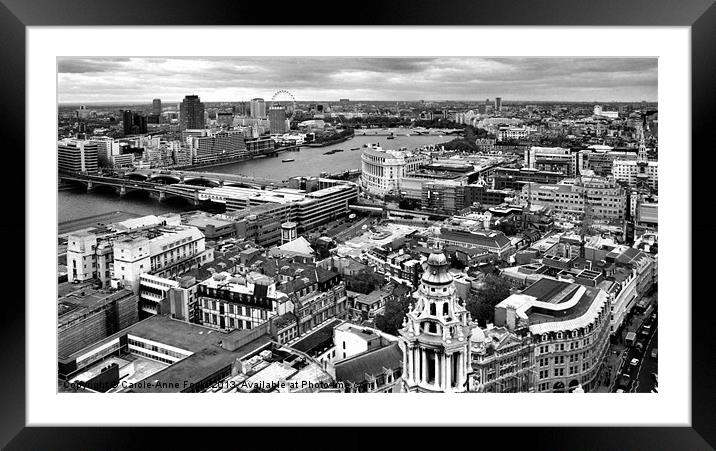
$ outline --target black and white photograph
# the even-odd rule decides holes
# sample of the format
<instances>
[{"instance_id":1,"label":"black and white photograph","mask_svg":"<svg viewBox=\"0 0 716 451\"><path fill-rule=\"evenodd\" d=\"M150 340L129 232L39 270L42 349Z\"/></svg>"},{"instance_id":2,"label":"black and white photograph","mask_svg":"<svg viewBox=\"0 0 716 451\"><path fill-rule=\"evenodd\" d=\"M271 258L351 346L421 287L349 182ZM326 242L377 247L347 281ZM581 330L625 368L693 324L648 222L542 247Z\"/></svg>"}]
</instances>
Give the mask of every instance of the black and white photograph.
<instances>
[{"instance_id":1,"label":"black and white photograph","mask_svg":"<svg viewBox=\"0 0 716 451\"><path fill-rule=\"evenodd\" d=\"M3 346L0 445L3 449L137 449L185 446L190 436L222 446L362 449L373 446L425 447L429 438L472 446L472 429L484 439L531 450L592 449L715 449L713 303L702 289L709 279L709 207L716 29L715 0L631 0L577 4L567 0L484 2L449 0L435 4L396 1L325 5L168 1L0 0L0 123L3 127L5 308L0 316Z\"/></svg>"},{"instance_id":2,"label":"black and white photograph","mask_svg":"<svg viewBox=\"0 0 716 451\"><path fill-rule=\"evenodd\" d=\"M589 393L658 396L659 59L655 57L485 57L459 56L250 56L63 56L57 58L57 393L210 393L250 397L256 393Z\"/></svg>"}]
</instances>

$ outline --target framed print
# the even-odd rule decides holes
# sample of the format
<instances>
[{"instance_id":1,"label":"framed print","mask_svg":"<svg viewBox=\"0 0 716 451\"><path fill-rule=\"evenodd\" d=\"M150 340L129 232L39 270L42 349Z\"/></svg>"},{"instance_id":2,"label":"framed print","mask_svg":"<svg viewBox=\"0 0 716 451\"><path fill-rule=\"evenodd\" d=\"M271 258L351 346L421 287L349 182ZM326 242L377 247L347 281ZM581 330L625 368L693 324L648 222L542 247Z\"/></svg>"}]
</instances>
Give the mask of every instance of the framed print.
<instances>
[{"instance_id":1,"label":"framed print","mask_svg":"<svg viewBox=\"0 0 716 451\"><path fill-rule=\"evenodd\" d=\"M9 137L7 187L24 186L24 198L8 191L7 201L21 201L24 214L7 215L7 244L24 241L25 310L10 302L3 316L7 367L1 398L8 414L2 442L9 448L139 446L176 437L159 428L175 426L228 437L233 430L209 426L273 427L322 426L359 447L368 443L358 426L417 426L441 436L445 426L480 426L484 432L516 427L511 444L556 448L711 449L715 443L709 303L691 287L708 267L693 260L691 240L706 243L710 224L692 218L709 204L693 183L710 180L694 173L710 155L704 142L713 96L715 10L711 1L693 1L680 6L641 1L583 5L560 1L482 5L475 3L361 5L339 19L321 19L299 4L267 15L266 5L220 4L204 9L190 2L2 2L3 120ZM292 429L270 435L272 443L293 444ZM17 258L8 260L7 274L17 274ZM19 139L19 117L25 117L25 139ZM335 438L317 431L326 447Z\"/></svg>"}]
</instances>

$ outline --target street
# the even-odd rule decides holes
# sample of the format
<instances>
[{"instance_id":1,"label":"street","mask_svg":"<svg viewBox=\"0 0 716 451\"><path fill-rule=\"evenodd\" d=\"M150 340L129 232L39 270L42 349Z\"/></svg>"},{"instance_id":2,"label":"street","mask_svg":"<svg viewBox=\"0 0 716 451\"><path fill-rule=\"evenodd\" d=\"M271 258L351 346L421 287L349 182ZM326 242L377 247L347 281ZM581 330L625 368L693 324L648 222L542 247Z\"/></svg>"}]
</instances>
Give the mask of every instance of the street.
<instances>
[{"instance_id":1,"label":"street","mask_svg":"<svg viewBox=\"0 0 716 451\"><path fill-rule=\"evenodd\" d=\"M652 349L657 348L658 341L657 322L653 317L653 312L650 316L640 315L634 315L631 322L624 332L637 332L637 338L632 347L618 344L611 346L610 360L618 355L619 363L613 366L619 369L612 374L614 378L611 383L610 391L614 392L623 387L623 383L619 383L620 375L626 375L629 379L625 391L636 393L650 393L655 385L651 378L651 373L658 373L658 360L651 357ZM632 359L638 359L638 364L631 365ZM649 326L648 333L644 333L644 326ZM642 350L637 349L641 343Z\"/></svg>"}]
</instances>

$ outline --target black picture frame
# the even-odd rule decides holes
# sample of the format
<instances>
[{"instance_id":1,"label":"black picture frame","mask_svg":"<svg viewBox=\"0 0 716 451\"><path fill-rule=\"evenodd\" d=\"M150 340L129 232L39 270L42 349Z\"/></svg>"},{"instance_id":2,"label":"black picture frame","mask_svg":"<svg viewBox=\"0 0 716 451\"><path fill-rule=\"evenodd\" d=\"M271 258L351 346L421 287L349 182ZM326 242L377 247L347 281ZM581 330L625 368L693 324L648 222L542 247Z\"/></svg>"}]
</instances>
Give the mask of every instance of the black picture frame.
<instances>
[{"instance_id":1,"label":"black picture frame","mask_svg":"<svg viewBox=\"0 0 716 451\"><path fill-rule=\"evenodd\" d=\"M187 0L124 0L111 2L104 0L0 0L0 124L4 137L5 181L15 187L25 186L25 137L22 126L25 115L25 29L29 26L195 25L469 25L592 26L691 26L692 118L693 148L700 151L692 166L692 212L692 240L709 238L713 229L708 219L709 174L698 174L710 170L714 151L709 146L716 77L716 7L713 0L674 1L662 0L614 0L600 1L566 0L439 1L419 4L413 1L380 2L371 0L339 7L335 3L306 5L301 1L275 8L265 3L218 0L206 5ZM714 309L707 291L700 297L696 288L708 280L709 265L692 261L692 307L692 427L522 427L510 432L490 427L465 435L464 439L480 446L481 437L492 437L511 446L529 446L533 449L712 449L716 444L716 396L713 388L716 381L716 365L712 356L716 345L711 328ZM0 404L3 408L0 444L8 449L100 449L182 445L189 436L211 437L204 445L245 443L233 429L162 431L153 428L25 427L25 311L20 304L24 284L17 280L25 258L7 258L3 263L7 280L1 321L3 368L0 389ZM25 234L24 197L17 196L14 210L0 221L0 229L8 236L25 238L15 241L14 255L25 255L20 244L33 238ZM335 428L330 431L333 440L340 436L340 447L361 447L378 439L356 429ZM268 431L260 435L270 438L270 449L297 444L297 432L285 427L285 431ZM411 441L421 442L431 434L427 427L422 434L390 433L406 446ZM334 17L320 17L319 12L329 8ZM26 268L24 274L26 284L32 268ZM691 247L691 242L681 239L679 244ZM449 434L455 438L464 434Z\"/></svg>"}]
</instances>

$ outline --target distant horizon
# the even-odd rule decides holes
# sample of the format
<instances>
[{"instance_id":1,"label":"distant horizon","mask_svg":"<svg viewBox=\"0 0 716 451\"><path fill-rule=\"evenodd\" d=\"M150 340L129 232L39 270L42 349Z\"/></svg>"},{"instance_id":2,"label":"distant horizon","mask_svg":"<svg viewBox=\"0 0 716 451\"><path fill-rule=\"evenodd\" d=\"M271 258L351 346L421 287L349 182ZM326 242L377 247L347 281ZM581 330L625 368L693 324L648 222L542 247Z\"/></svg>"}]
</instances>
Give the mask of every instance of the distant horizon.
<instances>
[{"instance_id":1,"label":"distant horizon","mask_svg":"<svg viewBox=\"0 0 716 451\"><path fill-rule=\"evenodd\" d=\"M652 100L644 99L632 101L616 100L611 100L607 101L603 100L529 100L506 100L502 97L502 104L548 103L608 104L658 103L658 100ZM143 105L151 106L153 99L149 101L116 101L108 102L100 101L78 102L58 102L58 106L67 106L98 105L102 106ZM429 103L459 102L466 103L483 102L484 104L485 99L466 100L465 99L445 100L431 100L427 99L413 100L401 100L350 99L349 102L360 102L364 103L377 102L384 102L418 103L422 101ZM213 100L205 101L199 96L202 103L236 103L245 102L249 104L250 100ZM341 100L295 100L296 103L332 103L339 104ZM178 101L160 99L163 106L181 103L183 99ZM264 98L265 103L270 103L272 100ZM494 98L491 98L491 104L494 104Z\"/></svg>"},{"instance_id":2,"label":"distant horizon","mask_svg":"<svg viewBox=\"0 0 716 451\"><path fill-rule=\"evenodd\" d=\"M593 58L533 57L529 58L429 57L228 57L62 57L57 59L57 99L60 104L102 104L143 103L154 98L182 99L186 94L197 94L206 102L220 102L224 99L236 99L231 102L248 101L258 96L269 101L279 90L289 90L294 98L313 99L367 99L378 102L442 99L437 101L479 101L496 97L520 99L524 102L534 102L607 103L614 102L633 103L658 98L658 58Z\"/></svg>"}]
</instances>

